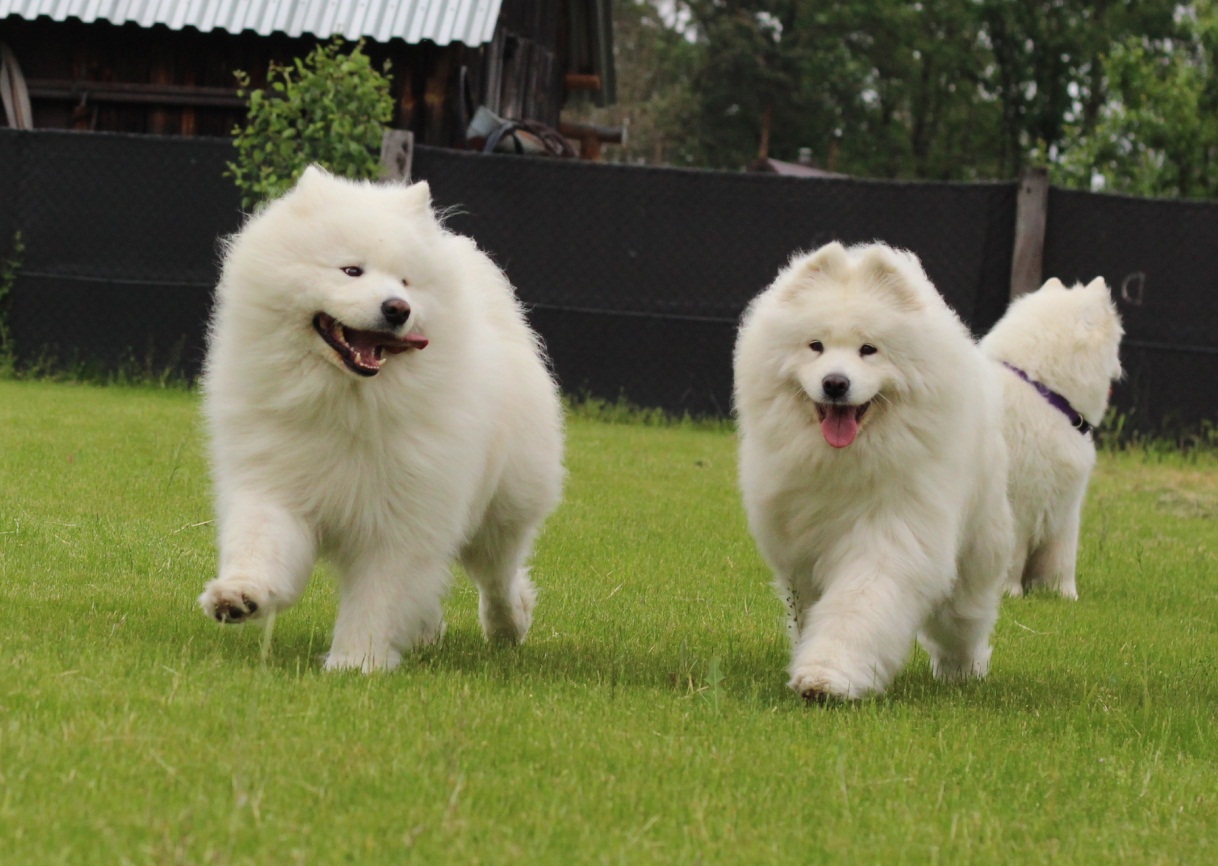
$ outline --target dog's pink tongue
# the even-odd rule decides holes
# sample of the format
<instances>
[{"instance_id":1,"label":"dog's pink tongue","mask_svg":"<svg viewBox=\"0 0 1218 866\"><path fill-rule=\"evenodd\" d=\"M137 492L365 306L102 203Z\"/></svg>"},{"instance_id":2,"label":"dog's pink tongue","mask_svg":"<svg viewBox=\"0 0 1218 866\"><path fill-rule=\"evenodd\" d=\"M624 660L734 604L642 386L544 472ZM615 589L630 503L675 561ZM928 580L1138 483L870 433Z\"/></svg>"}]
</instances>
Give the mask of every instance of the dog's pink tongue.
<instances>
[{"instance_id":1,"label":"dog's pink tongue","mask_svg":"<svg viewBox=\"0 0 1218 866\"><path fill-rule=\"evenodd\" d=\"M826 441L834 448L843 448L848 446L854 441L859 428L856 407L847 406L827 405L826 410L826 415L821 424L822 432Z\"/></svg>"},{"instance_id":2,"label":"dog's pink tongue","mask_svg":"<svg viewBox=\"0 0 1218 866\"><path fill-rule=\"evenodd\" d=\"M377 356L376 350L379 346L383 351L392 354L398 354L409 349L424 349L428 344L427 338L419 334L409 333L400 338L386 332L368 331L346 328L345 334L349 344L359 357L361 362L367 361L370 366L380 366L382 362Z\"/></svg>"},{"instance_id":3,"label":"dog's pink tongue","mask_svg":"<svg viewBox=\"0 0 1218 866\"><path fill-rule=\"evenodd\" d=\"M408 333L397 342L392 344L383 344L384 351L394 354L398 354L411 349L416 349L420 350L427 347L429 342L427 338L418 334Z\"/></svg>"}]
</instances>

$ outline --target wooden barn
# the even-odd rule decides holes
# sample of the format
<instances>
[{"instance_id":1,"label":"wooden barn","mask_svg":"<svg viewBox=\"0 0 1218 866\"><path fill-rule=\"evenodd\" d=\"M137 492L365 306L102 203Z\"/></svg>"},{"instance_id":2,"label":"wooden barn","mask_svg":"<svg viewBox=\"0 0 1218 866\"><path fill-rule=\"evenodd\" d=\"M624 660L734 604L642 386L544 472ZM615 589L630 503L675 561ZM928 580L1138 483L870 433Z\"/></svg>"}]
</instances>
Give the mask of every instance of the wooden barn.
<instances>
[{"instance_id":1,"label":"wooden barn","mask_svg":"<svg viewBox=\"0 0 1218 866\"><path fill-rule=\"evenodd\" d=\"M305 55L316 43L336 37L363 42L377 66L389 60L396 107L393 127L412 131L417 143L464 148L469 117L481 105L500 116L559 127L563 108L573 96L609 105L615 99L610 0L147 0L0 0L0 89L5 97L0 125L191 136L227 136L243 116L243 102L237 97L234 70L248 71L254 85L264 82L268 65Z\"/></svg>"}]
</instances>

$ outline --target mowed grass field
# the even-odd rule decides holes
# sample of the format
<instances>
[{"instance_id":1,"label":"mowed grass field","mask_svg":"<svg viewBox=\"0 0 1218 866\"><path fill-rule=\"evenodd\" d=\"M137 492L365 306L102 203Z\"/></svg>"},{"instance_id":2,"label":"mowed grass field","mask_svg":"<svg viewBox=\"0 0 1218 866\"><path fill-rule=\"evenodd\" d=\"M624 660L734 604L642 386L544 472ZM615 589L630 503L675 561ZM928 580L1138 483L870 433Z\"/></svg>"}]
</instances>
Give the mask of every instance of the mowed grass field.
<instances>
[{"instance_id":1,"label":"mowed grass field","mask_svg":"<svg viewBox=\"0 0 1218 866\"><path fill-rule=\"evenodd\" d=\"M1102 457L1086 510L1077 604L1046 596L1004 602L989 680L960 687L935 684L920 650L887 696L853 705L808 708L784 687L787 646L768 575L749 539L735 485L735 441L731 431L570 421L567 498L539 541L533 572L542 593L529 641L519 648L487 647L478 630L475 592L460 577L449 600L447 637L386 676L326 675L318 669L335 613L335 592L323 566L302 604L279 617L269 641L259 625L223 628L203 617L193 601L216 566L197 397L187 392L0 381L0 863L480 863L1207 864L1218 862L1218 457L1108 453Z\"/></svg>"}]
</instances>

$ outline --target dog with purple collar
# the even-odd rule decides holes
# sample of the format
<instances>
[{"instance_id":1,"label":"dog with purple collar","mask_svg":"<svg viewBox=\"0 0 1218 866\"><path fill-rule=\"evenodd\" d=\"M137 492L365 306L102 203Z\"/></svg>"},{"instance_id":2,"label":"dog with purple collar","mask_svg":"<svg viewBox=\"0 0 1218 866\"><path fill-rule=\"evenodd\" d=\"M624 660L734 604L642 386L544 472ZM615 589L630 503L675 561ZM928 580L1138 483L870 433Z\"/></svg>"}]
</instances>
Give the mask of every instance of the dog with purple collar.
<instances>
[{"instance_id":1,"label":"dog with purple collar","mask_svg":"<svg viewBox=\"0 0 1218 866\"><path fill-rule=\"evenodd\" d=\"M1113 382L1121 377L1119 349L1124 330L1105 281L1100 277L1069 289L1058 279L1049 279L1040 289L1017 299L981 343L982 352L1003 368L1004 432L1010 459L1008 491L1016 527L1016 551L1008 571L1006 591L1015 596L1041 587L1072 599L1077 598L1076 564L1082 507L1096 455L1092 432L1105 416Z\"/></svg>"}]
</instances>

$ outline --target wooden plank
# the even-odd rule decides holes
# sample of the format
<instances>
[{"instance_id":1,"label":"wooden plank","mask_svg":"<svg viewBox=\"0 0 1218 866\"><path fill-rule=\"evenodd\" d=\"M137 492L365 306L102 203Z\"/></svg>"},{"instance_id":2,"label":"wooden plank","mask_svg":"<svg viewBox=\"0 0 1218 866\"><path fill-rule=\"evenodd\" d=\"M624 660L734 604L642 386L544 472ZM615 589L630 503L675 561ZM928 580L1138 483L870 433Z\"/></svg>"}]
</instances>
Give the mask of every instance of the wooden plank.
<instances>
[{"instance_id":1,"label":"wooden plank","mask_svg":"<svg viewBox=\"0 0 1218 866\"><path fill-rule=\"evenodd\" d=\"M558 128L561 134L570 138L581 139L588 135L594 137L599 141L604 143L623 144L627 135L625 126L607 126L563 121L559 123Z\"/></svg>"},{"instance_id":2,"label":"wooden plank","mask_svg":"<svg viewBox=\"0 0 1218 866\"><path fill-rule=\"evenodd\" d=\"M58 99L76 101L87 95L89 101L125 104L149 104L233 107L244 107L245 101L237 97L235 88L201 87L133 82L27 79L28 88L31 96L46 99Z\"/></svg>"},{"instance_id":3,"label":"wooden plank","mask_svg":"<svg viewBox=\"0 0 1218 866\"><path fill-rule=\"evenodd\" d=\"M1026 170L1021 177L1017 200L1015 230L1009 296L1011 300L1039 288L1043 279L1043 257L1048 205L1049 181L1047 167L1034 167Z\"/></svg>"},{"instance_id":4,"label":"wooden plank","mask_svg":"<svg viewBox=\"0 0 1218 866\"><path fill-rule=\"evenodd\" d=\"M492 113L501 114L503 80L504 44L506 37L506 32L501 22L496 30L494 38L485 51L483 65L483 75L482 102Z\"/></svg>"},{"instance_id":5,"label":"wooden plank","mask_svg":"<svg viewBox=\"0 0 1218 866\"><path fill-rule=\"evenodd\" d=\"M411 178L414 136L410 130L390 129L383 134L380 158L382 166L382 178L387 181L402 182L409 183Z\"/></svg>"},{"instance_id":6,"label":"wooden plank","mask_svg":"<svg viewBox=\"0 0 1218 866\"><path fill-rule=\"evenodd\" d=\"M600 75L569 72L565 74L565 84L568 91L586 91L599 92L602 87L602 81Z\"/></svg>"}]
</instances>

